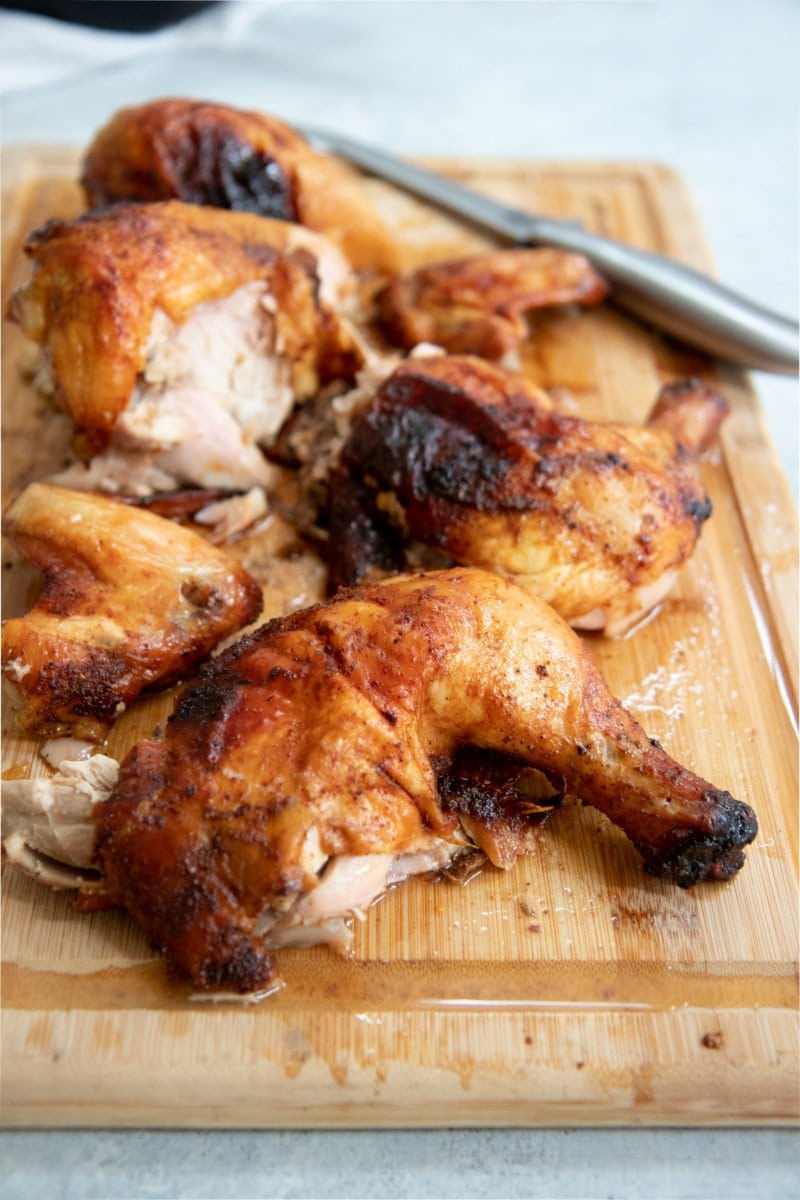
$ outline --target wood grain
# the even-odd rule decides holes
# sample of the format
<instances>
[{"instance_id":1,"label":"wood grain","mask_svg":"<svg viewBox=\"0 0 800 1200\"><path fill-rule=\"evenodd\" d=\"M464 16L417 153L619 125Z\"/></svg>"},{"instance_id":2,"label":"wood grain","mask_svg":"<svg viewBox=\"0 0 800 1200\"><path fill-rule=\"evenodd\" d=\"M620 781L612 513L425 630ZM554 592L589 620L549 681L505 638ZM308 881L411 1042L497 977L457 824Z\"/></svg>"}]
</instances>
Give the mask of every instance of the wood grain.
<instances>
[{"instance_id":1,"label":"wood grain","mask_svg":"<svg viewBox=\"0 0 800 1200\"><path fill-rule=\"evenodd\" d=\"M508 874L488 869L464 887L416 880L386 896L357 928L353 959L342 960L322 949L282 954L286 988L253 1008L195 1003L166 975L138 929L120 913L77 915L67 896L46 891L9 869L3 879L3 1119L7 1124L224 1126L787 1123L798 1116L796 721L797 528L793 508L747 378L649 332L609 306L592 313L559 312L541 321L524 354L525 368L541 385L567 387L584 416L642 421L663 381L692 372L720 385L733 408L719 447L702 467L715 512L678 587L651 622L623 642L589 642L614 691L677 759L756 807L761 831L735 881L683 891L645 875L626 840L594 811L568 806L538 831L538 851ZM708 269L708 254L681 182L663 168L630 164L558 164L460 160L433 165L520 207L582 219L590 228ZM64 148L17 147L4 164L3 262L6 293L25 277L21 240L38 222L80 211L75 152ZM6 325L4 371L4 478L6 495L53 468L70 432L19 377L22 338ZM490 244L487 239L372 180L362 185L401 232L409 265ZM156 698L129 712L112 733L108 751L118 755L155 723L170 701ZM45 773L36 745L6 732L3 762L7 774ZM18 564L6 571L6 613L25 607L32 577Z\"/></svg>"}]
</instances>

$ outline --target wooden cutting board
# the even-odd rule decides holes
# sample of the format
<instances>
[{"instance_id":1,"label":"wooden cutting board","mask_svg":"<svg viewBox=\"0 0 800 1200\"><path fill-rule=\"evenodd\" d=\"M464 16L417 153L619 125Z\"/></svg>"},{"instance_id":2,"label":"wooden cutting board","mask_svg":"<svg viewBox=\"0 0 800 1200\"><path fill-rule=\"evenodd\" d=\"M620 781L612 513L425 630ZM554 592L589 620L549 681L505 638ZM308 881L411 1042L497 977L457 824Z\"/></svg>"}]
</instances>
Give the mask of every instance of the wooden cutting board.
<instances>
[{"instance_id":1,"label":"wooden cutting board","mask_svg":"<svg viewBox=\"0 0 800 1200\"><path fill-rule=\"evenodd\" d=\"M197 1003L167 977L139 930L121 913L78 915L66 895L49 892L8 868L3 878L3 1120L14 1125L386 1126L788 1122L798 1114L796 613L797 533L793 507L747 378L646 331L609 306L591 313L560 312L542 320L524 355L525 367L541 385L566 388L584 416L643 421L662 382L692 372L718 384L733 407L718 448L702 467L715 512L677 589L648 624L623 642L589 641L615 692L678 760L755 806L761 829L743 870L732 882L685 891L644 875L627 841L594 810L568 806L540 828L537 851L508 874L487 868L467 885L415 881L387 895L356 928L354 956L345 960L322 948L281 954L286 988L258 1006ZM682 185L669 171L648 165L446 161L434 166L517 206L581 219L591 228L709 270L708 255ZM4 168L4 276L6 292L25 277L20 240L43 219L79 212L75 152L61 148L20 147L10 154ZM51 469L64 443L65 428L20 378L21 336L5 326L5 494ZM363 184L401 231L409 264L490 244L465 228L378 183ZM125 716L108 742L117 755L154 724L168 702L152 700ZM35 746L8 732L5 739L5 776L46 772ZM5 570L8 613L25 606L31 575L16 564Z\"/></svg>"}]
</instances>

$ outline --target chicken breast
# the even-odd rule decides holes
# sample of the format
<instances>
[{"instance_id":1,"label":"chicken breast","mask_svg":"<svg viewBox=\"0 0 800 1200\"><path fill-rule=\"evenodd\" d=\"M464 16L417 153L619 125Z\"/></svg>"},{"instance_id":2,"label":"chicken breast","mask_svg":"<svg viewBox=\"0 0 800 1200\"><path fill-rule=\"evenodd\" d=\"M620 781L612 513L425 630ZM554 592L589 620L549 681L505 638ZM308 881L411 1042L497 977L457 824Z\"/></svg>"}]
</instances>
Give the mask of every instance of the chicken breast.
<instances>
[{"instance_id":1,"label":"chicken breast","mask_svg":"<svg viewBox=\"0 0 800 1200\"><path fill-rule=\"evenodd\" d=\"M650 425L637 427L591 422L557 412L550 397L519 376L474 358L441 356L405 362L390 375L355 421L331 487L328 552L332 587L348 586L377 572L402 569L410 544L419 543L454 561L496 571L542 597L574 626L620 636L664 598L694 548L711 507L693 458L713 437L728 408L721 397L695 379L665 388Z\"/></svg>"},{"instance_id":2,"label":"chicken breast","mask_svg":"<svg viewBox=\"0 0 800 1200\"><path fill-rule=\"evenodd\" d=\"M337 160L314 151L296 131L272 116L223 105L171 97L120 110L96 135L83 160L82 182L91 208L123 200L156 201L175 198L185 202L247 212L304 225L329 237L357 268L393 269L397 256L395 242L386 226L359 189L354 175Z\"/></svg>"},{"instance_id":3,"label":"chicken breast","mask_svg":"<svg viewBox=\"0 0 800 1200\"><path fill-rule=\"evenodd\" d=\"M331 378L352 379L363 358L353 326L336 311L348 296L352 277L338 250L307 230L264 218L172 202L154 205L125 205L71 222L52 222L28 237L26 251L34 261L33 278L12 297L10 315L45 353L55 397L75 421L79 456L104 455L87 470L78 467L60 480L73 485L139 494L191 484L245 489L269 484L273 473L259 446L272 440L296 401L312 395Z\"/></svg>"},{"instance_id":4,"label":"chicken breast","mask_svg":"<svg viewBox=\"0 0 800 1200\"><path fill-rule=\"evenodd\" d=\"M26 731L53 734L68 732L78 737L101 738L117 715L133 702L144 688L174 682L227 636L256 619L262 608L261 589L237 562L192 531L156 515L112 499L39 483L30 485L11 506L5 521L6 531L26 559L42 571L44 587L34 607L23 617L5 621L2 631L2 670L20 696L19 723Z\"/></svg>"},{"instance_id":5,"label":"chicken breast","mask_svg":"<svg viewBox=\"0 0 800 1200\"><path fill-rule=\"evenodd\" d=\"M577 636L543 601L496 575L472 569L410 575L342 594L331 602L264 625L220 654L183 693L166 728L136 746L122 764L115 791L94 809L102 889L85 895L83 906L124 905L168 957L201 990L248 993L274 985L276 968L260 934L325 921L330 914L357 907L413 863L435 861L443 842L456 850L474 837L498 865L508 867L525 847L524 829L543 812L522 782L531 768L600 810L628 835L650 871L684 886L731 877L744 863L742 849L757 832L753 810L676 763L613 698Z\"/></svg>"}]
</instances>

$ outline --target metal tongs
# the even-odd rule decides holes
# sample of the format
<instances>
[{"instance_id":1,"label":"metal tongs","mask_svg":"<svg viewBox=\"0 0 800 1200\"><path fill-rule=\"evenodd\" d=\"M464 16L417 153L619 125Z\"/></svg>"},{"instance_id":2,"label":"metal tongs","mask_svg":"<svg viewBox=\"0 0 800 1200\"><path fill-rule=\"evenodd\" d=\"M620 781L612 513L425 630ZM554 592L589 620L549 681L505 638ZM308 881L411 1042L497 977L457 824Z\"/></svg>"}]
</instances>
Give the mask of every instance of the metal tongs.
<instances>
[{"instance_id":1,"label":"metal tongs","mask_svg":"<svg viewBox=\"0 0 800 1200\"><path fill-rule=\"evenodd\" d=\"M588 232L577 222L540 217L508 206L411 163L327 131L304 128L303 133L318 148L331 151L363 169L520 245L546 245L585 254L611 284L614 302L657 327L721 359L752 368L787 374L798 374L798 324L753 303L697 271L669 259Z\"/></svg>"}]
</instances>

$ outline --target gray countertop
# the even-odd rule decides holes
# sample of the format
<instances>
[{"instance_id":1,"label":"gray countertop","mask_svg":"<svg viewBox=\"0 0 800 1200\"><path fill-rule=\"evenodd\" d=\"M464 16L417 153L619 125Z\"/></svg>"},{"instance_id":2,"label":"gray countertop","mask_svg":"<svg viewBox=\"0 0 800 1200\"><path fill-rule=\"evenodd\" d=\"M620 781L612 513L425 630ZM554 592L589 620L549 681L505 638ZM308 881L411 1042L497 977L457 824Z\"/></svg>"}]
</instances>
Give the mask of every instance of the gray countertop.
<instances>
[{"instance_id":1,"label":"gray countertop","mask_svg":"<svg viewBox=\"0 0 800 1200\"><path fill-rule=\"evenodd\" d=\"M501 155L546 159L647 160L666 163L684 175L722 278L732 287L790 316L797 313L797 176L799 6L792 0L470 3L318 2L275 4L254 2L218 6L174 29L151 35L104 34L7 11L0 13L0 64L2 139L84 142L113 109L148 96L185 93L261 107L291 121L324 124L403 153ZM4 1133L1 1195L11 1198L51 1193L60 1197L425 1196L796 1197L800 1146L790 1130L581 1130L270 1132L29 1131ZM798 381L759 374L754 377L773 441L796 498L798 491Z\"/></svg>"},{"instance_id":2,"label":"gray countertop","mask_svg":"<svg viewBox=\"0 0 800 1200\"><path fill-rule=\"evenodd\" d=\"M4 1135L1 1194L8 1200L57 1195L58 1200L147 1200L151 1198L229 1200L264 1198L443 1198L479 1197L548 1200L582 1200L602 1197L611 1200L796 1200L800 1175L800 1140L793 1130L548 1130L528 1130L180 1132L121 1131L77 1132L23 1132Z\"/></svg>"}]
</instances>

